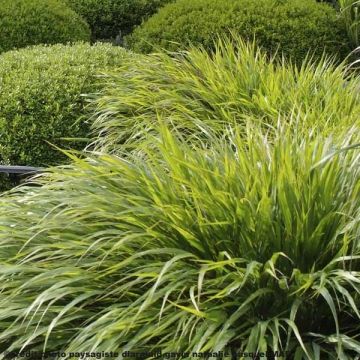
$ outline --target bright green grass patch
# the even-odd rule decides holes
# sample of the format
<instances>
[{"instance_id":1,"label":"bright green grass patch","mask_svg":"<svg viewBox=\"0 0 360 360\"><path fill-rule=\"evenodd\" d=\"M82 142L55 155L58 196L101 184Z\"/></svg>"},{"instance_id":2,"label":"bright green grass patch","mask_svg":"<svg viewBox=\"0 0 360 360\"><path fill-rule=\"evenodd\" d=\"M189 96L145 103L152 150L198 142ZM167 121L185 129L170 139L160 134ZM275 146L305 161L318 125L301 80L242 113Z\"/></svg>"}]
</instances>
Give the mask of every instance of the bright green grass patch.
<instances>
[{"instance_id":1,"label":"bright green grass patch","mask_svg":"<svg viewBox=\"0 0 360 360\"><path fill-rule=\"evenodd\" d=\"M223 140L208 131L206 142L196 148L179 141L165 128L160 129L160 136L147 138L146 162L140 157L92 156L91 160L77 160L69 167L51 171L38 180L44 187L25 188L18 193L1 199L0 231L0 341L3 351L25 349L37 350L62 349L66 351L148 351L159 349L163 351L252 351L283 350L288 352L287 359L353 359L360 350L360 257L359 233L360 215L360 153L358 132L348 132L340 145L321 135L304 137L301 132L276 129L271 137L257 127L249 126L247 130L237 129L228 132Z\"/></svg>"},{"instance_id":2,"label":"bright green grass patch","mask_svg":"<svg viewBox=\"0 0 360 360\"><path fill-rule=\"evenodd\" d=\"M204 50L193 48L183 53L150 55L137 61L123 61L118 69L104 77L103 90L92 99L95 110L93 129L101 135L96 144L109 152L125 145L128 149L141 145L143 139L156 123L158 113L166 123L171 123L190 141L203 133L196 125L199 121L221 134L227 126L252 122L271 128L279 122L290 125L288 119L306 134L310 131L324 133L359 123L360 115L360 97L358 76L350 74L344 65L335 66L330 60L325 58L316 65L309 60L299 68L284 61L270 59L253 45L245 43L236 35L234 40L217 41L215 53L209 54Z\"/></svg>"}]
</instances>

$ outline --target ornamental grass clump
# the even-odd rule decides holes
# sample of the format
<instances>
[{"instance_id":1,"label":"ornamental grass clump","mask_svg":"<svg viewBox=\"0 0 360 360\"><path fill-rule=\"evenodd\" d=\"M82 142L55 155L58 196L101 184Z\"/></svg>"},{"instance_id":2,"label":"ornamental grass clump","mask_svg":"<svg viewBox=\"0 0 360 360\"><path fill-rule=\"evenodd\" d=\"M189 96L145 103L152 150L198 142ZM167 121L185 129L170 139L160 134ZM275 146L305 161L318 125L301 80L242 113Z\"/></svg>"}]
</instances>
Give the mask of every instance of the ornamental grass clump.
<instances>
[{"instance_id":1,"label":"ornamental grass clump","mask_svg":"<svg viewBox=\"0 0 360 360\"><path fill-rule=\"evenodd\" d=\"M174 128L162 125L157 136L149 136L142 156L90 155L89 159L75 159L72 165L51 170L33 181L43 187L24 187L1 199L0 231L0 342L2 351L42 350L140 352L156 350L185 353L182 358L189 358L192 352L224 351L236 353L264 351L285 352L285 359L353 359L360 351L360 245L360 165L359 132L354 129L344 134L341 144L321 135L303 136L302 132L290 131L279 125L271 134L256 126L229 129L221 139L207 128L206 142L198 141L196 145L188 144L181 134L173 135Z\"/></svg>"},{"instance_id":2,"label":"ornamental grass clump","mask_svg":"<svg viewBox=\"0 0 360 360\"><path fill-rule=\"evenodd\" d=\"M97 142L98 146L111 152L125 146L129 149L141 144L143 139L156 123L156 117L159 113L165 122L170 122L190 140L200 134L197 124L199 121L208 125L220 134L228 124L245 124L249 122L261 123L265 127L274 126L280 120L285 124L290 118L298 120L291 122L300 124L305 134L312 131L324 133L359 123L360 112L359 76L351 75L345 64L337 66L330 59L325 57L315 65L309 57L300 68L284 60L280 61L274 58L270 58L252 43L246 43L235 34L234 38L218 41L214 52L209 54L205 49L192 48L188 52L164 54L156 54L137 60L124 60L117 70L104 76L102 90L91 100L94 109L93 126L96 134L101 134Z\"/></svg>"}]
</instances>

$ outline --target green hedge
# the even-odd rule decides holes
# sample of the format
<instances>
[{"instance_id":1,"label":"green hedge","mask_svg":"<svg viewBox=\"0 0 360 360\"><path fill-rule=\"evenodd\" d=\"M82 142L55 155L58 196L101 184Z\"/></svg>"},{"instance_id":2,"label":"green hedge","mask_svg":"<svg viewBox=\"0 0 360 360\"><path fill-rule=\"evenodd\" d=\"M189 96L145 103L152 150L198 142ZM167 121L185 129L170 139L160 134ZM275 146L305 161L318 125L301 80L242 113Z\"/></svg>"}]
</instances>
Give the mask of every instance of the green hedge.
<instances>
[{"instance_id":1,"label":"green hedge","mask_svg":"<svg viewBox=\"0 0 360 360\"><path fill-rule=\"evenodd\" d=\"M86 41L90 39L90 30L87 24L81 17L68 7L64 5L61 1L53 0L1 0L0 9L0 53L11 49L25 47L25 46L45 43L47 44L64 43L83 40Z\"/></svg>"},{"instance_id":2,"label":"green hedge","mask_svg":"<svg viewBox=\"0 0 360 360\"><path fill-rule=\"evenodd\" d=\"M201 44L208 48L212 48L214 38L217 34L227 32L231 30L250 40L255 36L257 43L273 54L277 49L297 62L301 62L309 50L314 51L316 55L321 55L325 48L330 54L337 54L342 58L349 53L349 48L345 26L334 9L326 3L317 3L313 0L260 0L256 1L250 0L180 0L173 4L168 4L141 26L135 30L133 34L127 38L128 45L136 51L148 53L158 46L171 50L187 47L190 43Z\"/></svg>"},{"instance_id":3,"label":"green hedge","mask_svg":"<svg viewBox=\"0 0 360 360\"><path fill-rule=\"evenodd\" d=\"M142 20L150 16L156 12L158 8L173 0L64 0L67 4L85 19L90 25L92 32L92 37L95 39L102 39L115 38L120 32L123 35L130 33L133 29L135 25L141 24Z\"/></svg>"},{"instance_id":4,"label":"green hedge","mask_svg":"<svg viewBox=\"0 0 360 360\"><path fill-rule=\"evenodd\" d=\"M66 157L46 142L62 147L69 145L76 148L84 147L84 142L69 142L60 138L86 137L88 133L88 125L83 121L77 121L85 112L85 101L81 94L98 90L94 74L120 64L127 53L124 49L106 44L97 44L93 46L81 43L73 46L60 45L40 46L8 52L0 56L0 163L6 161L15 165L25 165L40 166L59 163Z\"/></svg>"}]
</instances>

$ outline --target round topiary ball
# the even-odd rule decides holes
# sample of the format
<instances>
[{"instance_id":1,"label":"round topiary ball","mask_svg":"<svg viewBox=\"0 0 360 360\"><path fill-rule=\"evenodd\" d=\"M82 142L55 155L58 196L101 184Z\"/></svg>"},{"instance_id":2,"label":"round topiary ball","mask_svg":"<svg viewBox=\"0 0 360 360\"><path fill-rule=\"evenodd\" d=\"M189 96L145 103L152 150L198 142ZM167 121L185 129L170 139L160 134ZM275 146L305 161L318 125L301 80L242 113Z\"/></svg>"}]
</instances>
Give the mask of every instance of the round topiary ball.
<instances>
[{"instance_id":1,"label":"round topiary ball","mask_svg":"<svg viewBox=\"0 0 360 360\"><path fill-rule=\"evenodd\" d=\"M345 26L338 14L332 7L324 3L318 3L313 0L200 0L179 0L174 3L166 5L155 15L136 29L133 34L127 37L127 43L134 51L146 53L153 51L157 47L173 50L185 48L190 44L200 44L207 48L212 48L214 39L217 35L231 31L239 34L247 40L255 39L256 43L272 54L278 51L299 64L310 50L316 56L320 56L324 50L341 58L345 57L349 51L349 46Z\"/></svg>"},{"instance_id":2,"label":"round topiary ball","mask_svg":"<svg viewBox=\"0 0 360 360\"><path fill-rule=\"evenodd\" d=\"M57 0L1 0L0 9L0 53L16 48L27 47L25 46L44 43L48 44L63 43L79 41L88 41L90 38L90 30L88 24L77 14L62 2Z\"/></svg>"},{"instance_id":3,"label":"round topiary ball","mask_svg":"<svg viewBox=\"0 0 360 360\"><path fill-rule=\"evenodd\" d=\"M58 164L65 160L66 156L49 144L65 148L83 149L85 138L89 136L89 126L86 122L80 120L87 114L86 105L86 99L82 95L100 90L100 83L95 75L120 65L125 56L131 56L125 49L107 44L97 44L93 45L81 43L72 46L59 44L50 46L42 45L8 52L0 55L0 163L9 163L13 165L45 166ZM70 141L69 138L82 138L83 141L76 140Z\"/></svg>"},{"instance_id":4,"label":"round topiary ball","mask_svg":"<svg viewBox=\"0 0 360 360\"><path fill-rule=\"evenodd\" d=\"M125 35L130 33L133 29L135 25L139 25L144 20L156 12L158 8L174 0L64 0L68 5L85 19L90 25L93 39L113 39L120 35Z\"/></svg>"}]
</instances>

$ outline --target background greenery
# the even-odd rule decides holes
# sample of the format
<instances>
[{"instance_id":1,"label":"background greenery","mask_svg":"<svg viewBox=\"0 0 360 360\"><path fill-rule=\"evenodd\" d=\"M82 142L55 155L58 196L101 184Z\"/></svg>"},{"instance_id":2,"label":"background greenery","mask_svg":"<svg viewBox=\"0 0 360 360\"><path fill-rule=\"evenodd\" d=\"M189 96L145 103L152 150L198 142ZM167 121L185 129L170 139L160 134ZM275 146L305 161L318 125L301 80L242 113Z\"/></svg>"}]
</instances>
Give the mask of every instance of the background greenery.
<instances>
[{"instance_id":1,"label":"background greenery","mask_svg":"<svg viewBox=\"0 0 360 360\"><path fill-rule=\"evenodd\" d=\"M83 17L88 23L92 31L92 35L93 39L109 39L114 38L120 34L123 36L131 32L135 26L141 24L142 21L150 16L157 11L158 8L174 0L63 0L75 11Z\"/></svg>"},{"instance_id":2,"label":"background greenery","mask_svg":"<svg viewBox=\"0 0 360 360\"><path fill-rule=\"evenodd\" d=\"M0 53L11 49L44 43L48 44L74 42L82 40L87 42L90 38L90 30L86 22L76 13L62 3L61 0L1 0L0 9Z\"/></svg>"},{"instance_id":3,"label":"background greenery","mask_svg":"<svg viewBox=\"0 0 360 360\"><path fill-rule=\"evenodd\" d=\"M360 44L359 38L360 34L360 2L357 0L339 0L338 5L339 9L346 26L348 35L354 47L358 47Z\"/></svg>"},{"instance_id":4,"label":"background greenery","mask_svg":"<svg viewBox=\"0 0 360 360\"><path fill-rule=\"evenodd\" d=\"M84 142L67 141L62 138L87 138L89 134L89 126L83 117L86 113L85 107L86 101L82 94L89 92L95 92L99 89L95 75L100 73L106 69L120 65L125 57L130 56L124 49L106 44L97 44L93 46L79 43L73 46L60 45L46 46L38 46L31 48L8 52L0 56L0 159L14 165L43 166L57 164L66 160L66 156L52 146L81 148L85 146Z\"/></svg>"},{"instance_id":5,"label":"background greenery","mask_svg":"<svg viewBox=\"0 0 360 360\"><path fill-rule=\"evenodd\" d=\"M218 34L226 33L230 30L239 34L245 39L250 40L256 39L256 43L272 54L278 51L299 64L310 50L318 57L326 50L330 54L343 58L349 53L349 43L347 39L345 24L337 12L327 4L317 3L313 0L286 0L282 1L266 0L253 1L249 0L226 0L222 1L212 0L179 0L164 7L135 31L126 39L133 50L143 52L151 52L155 46L171 50L187 47L190 43L203 45L207 48L212 48L214 39Z\"/></svg>"},{"instance_id":6,"label":"background greenery","mask_svg":"<svg viewBox=\"0 0 360 360\"><path fill-rule=\"evenodd\" d=\"M18 181L14 180L16 179L11 178L11 175L5 173L1 173L0 176L0 192L4 191L9 190L18 184Z\"/></svg>"}]
</instances>

